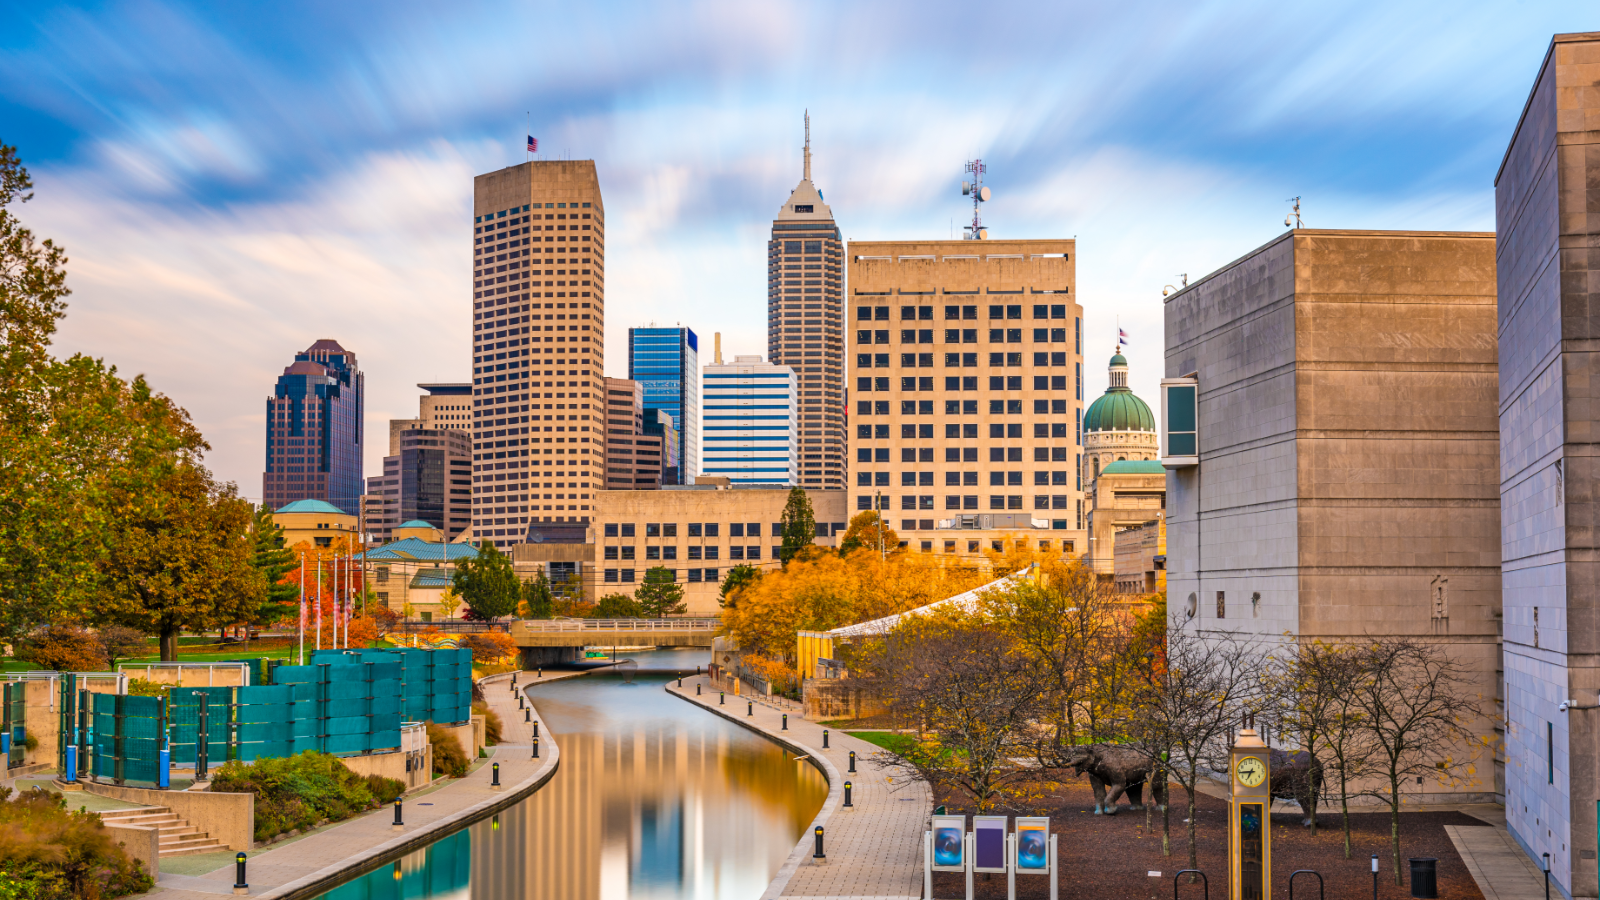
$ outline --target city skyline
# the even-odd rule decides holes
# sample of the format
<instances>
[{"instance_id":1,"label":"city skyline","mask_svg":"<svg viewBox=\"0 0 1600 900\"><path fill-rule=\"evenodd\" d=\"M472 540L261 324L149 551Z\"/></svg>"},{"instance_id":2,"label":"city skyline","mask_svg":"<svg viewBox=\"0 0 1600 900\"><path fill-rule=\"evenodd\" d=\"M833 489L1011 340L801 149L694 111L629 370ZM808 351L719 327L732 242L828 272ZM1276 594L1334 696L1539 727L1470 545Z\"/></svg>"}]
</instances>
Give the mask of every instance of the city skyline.
<instances>
[{"instance_id":1,"label":"city skyline","mask_svg":"<svg viewBox=\"0 0 1600 900\"><path fill-rule=\"evenodd\" d=\"M985 218L995 238L1079 237L1087 261L1081 273L1088 347L1111 347L1118 324L1130 333L1136 393L1153 397L1161 286L1212 271L1280 232L1289 197L1301 194L1308 226L1490 229L1493 172L1523 105L1530 67L1554 32L1582 30L1589 9L1573 2L1520 9L1508 17L1493 5L1330 10L1173 5L1153 30L1146 15L1084 7L1014 7L1035 25L1019 32L997 14L965 30L914 25L903 9L777 6L761 11L708 6L680 16L640 9L619 29L586 27L593 12L556 10L550 24L576 36L555 54L498 53L529 32L532 12L399 10L374 29L370 15L302 9L269 24L250 15L171 3L83 12L51 3L30 7L0 41L0 117L39 185L23 221L67 246L73 295L56 347L101 356L150 379L191 411L213 445L209 465L252 495L263 451L261 409L237 402L279 371L283 357L326 333L360 350L368 380L372 427L408 414L416 381L462 381L469 324L446 312L471 271L459 250L471 175L521 162L528 119L548 157L595 158L614 220L611 318L618 328L654 321L723 332L729 354L760 351L767 335L759 302L767 268L757 244L770 227L773 198L792 188L802 110L813 112L815 160L850 239L943 238L968 212L959 193L962 160L985 157L995 195ZM193 385L178 368L197 364L223 378ZM382 450L371 445L364 468L377 472ZM1099 395L1104 374L1093 370L1086 392ZM1244 21L1254 22L1245 48L1236 38ZM943 23L955 6L924 16ZM876 35L870 53L854 35ZM616 353L606 374L624 375Z\"/></svg>"}]
</instances>

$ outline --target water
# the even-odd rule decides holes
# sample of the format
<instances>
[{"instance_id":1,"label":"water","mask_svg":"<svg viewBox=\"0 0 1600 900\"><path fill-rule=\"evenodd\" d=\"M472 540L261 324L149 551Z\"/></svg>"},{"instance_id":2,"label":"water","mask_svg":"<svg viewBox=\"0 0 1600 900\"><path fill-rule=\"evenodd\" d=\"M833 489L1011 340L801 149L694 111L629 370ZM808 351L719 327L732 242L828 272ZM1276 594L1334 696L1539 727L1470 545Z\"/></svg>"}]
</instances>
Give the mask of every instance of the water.
<instances>
[{"instance_id":1,"label":"water","mask_svg":"<svg viewBox=\"0 0 1600 900\"><path fill-rule=\"evenodd\" d=\"M665 694L668 672L692 671L708 657L702 650L631 653L640 666L631 686L618 676L598 674L537 687L531 691L546 726L559 742L562 762L553 780L522 802L323 895L326 900L401 900L405 898L478 898L482 900L747 900L760 895L815 816L827 794L824 778L807 762L796 762L786 750L736 725Z\"/></svg>"}]
</instances>

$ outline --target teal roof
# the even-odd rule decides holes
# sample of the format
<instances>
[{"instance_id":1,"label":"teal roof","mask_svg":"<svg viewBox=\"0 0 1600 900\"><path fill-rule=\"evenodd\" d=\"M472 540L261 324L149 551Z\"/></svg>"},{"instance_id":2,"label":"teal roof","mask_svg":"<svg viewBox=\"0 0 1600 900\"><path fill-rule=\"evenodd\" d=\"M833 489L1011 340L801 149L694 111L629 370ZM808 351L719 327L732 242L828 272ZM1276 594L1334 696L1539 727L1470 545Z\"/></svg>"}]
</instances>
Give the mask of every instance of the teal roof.
<instances>
[{"instance_id":1,"label":"teal roof","mask_svg":"<svg viewBox=\"0 0 1600 900\"><path fill-rule=\"evenodd\" d=\"M366 556L369 561L453 561L464 558L475 558L478 548L466 543L444 543L424 541L418 538L407 538L399 541L394 541L368 552Z\"/></svg>"},{"instance_id":2,"label":"teal roof","mask_svg":"<svg viewBox=\"0 0 1600 900\"><path fill-rule=\"evenodd\" d=\"M1133 431L1156 432L1155 419L1149 407L1126 387L1113 386L1092 404L1084 415L1084 428L1086 432L1113 431Z\"/></svg>"},{"instance_id":3,"label":"teal roof","mask_svg":"<svg viewBox=\"0 0 1600 900\"><path fill-rule=\"evenodd\" d=\"M413 519L396 527L404 529L415 528L437 528L430 523L422 520Z\"/></svg>"},{"instance_id":4,"label":"teal roof","mask_svg":"<svg viewBox=\"0 0 1600 900\"><path fill-rule=\"evenodd\" d=\"M1100 475L1122 474L1164 475L1166 470L1162 463L1157 460L1120 460L1111 463L1101 470Z\"/></svg>"},{"instance_id":5,"label":"teal roof","mask_svg":"<svg viewBox=\"0 0 1600 900\"><path fill-rule=\"evenodd\" d=\"M430 568L420 570L416 573L410 583L410 588L450 588L453 583L450 571L442 568Z\"/></svg>"},{"instance_id":6,"label":"teal roof","mask_svg":"<svg viewBox=\"0 0 1600 900\"><path fill-rule=\"evenodd\" d=\"M282 513L312 513L346 515L344 511L328 502L316 499L301 499L290 503L280 508L275 512Z\"/></svg>"},{"instance_id":7,"label":"teal roof","mask_svg":"<svg viewBox=\"0 0 1600 900\"><path fill-rule=\"evenodd\" d=\"M1127 360L1119 351L1111 359L1109 365L1112 366L1127 366Z\"/></svg>"}]
</instances>

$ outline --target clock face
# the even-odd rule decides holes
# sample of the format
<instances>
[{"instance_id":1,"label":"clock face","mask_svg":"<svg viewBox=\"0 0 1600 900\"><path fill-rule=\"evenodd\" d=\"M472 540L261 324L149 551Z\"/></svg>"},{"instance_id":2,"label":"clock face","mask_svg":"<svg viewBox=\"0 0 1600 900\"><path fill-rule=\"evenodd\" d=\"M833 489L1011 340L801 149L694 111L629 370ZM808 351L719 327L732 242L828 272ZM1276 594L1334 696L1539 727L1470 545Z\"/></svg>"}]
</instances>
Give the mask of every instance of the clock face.
<instances>
[{"instance_id":1,"label":"clock face","mask_svg":"<svg viewBox=\"0 0 1600 900\"><path fill-rule=\"evenodd\" d=\"M1267 774L1267 769L1265 765L1258 757L1244 757L1236 763L1235 773L1236 777L1241 784L1247 787L1258 787L1265 781Z\"/></svg>"}]
</instances>

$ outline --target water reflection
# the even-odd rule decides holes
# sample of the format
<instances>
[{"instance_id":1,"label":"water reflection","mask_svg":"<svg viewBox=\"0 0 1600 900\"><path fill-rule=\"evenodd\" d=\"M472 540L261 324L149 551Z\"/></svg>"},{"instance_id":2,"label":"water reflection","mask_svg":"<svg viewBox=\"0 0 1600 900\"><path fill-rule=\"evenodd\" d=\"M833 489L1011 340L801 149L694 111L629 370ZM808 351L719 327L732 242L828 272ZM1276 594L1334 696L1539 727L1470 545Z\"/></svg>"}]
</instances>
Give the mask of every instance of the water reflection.
<instances>
[{"instance_id":1,"label":"water reflection","mask_svg":"<svg viewBox=\"0 0 1600 900\"><path fill-rule=\"evenodd\" d=\"M633 654L642 666L632 686L615 676L598 675L536 687L535 698L549 728L559 739L563 758L557 776L536 794L490 821L483 821L326 895L329 900L397 900L426 897L525 898L529 900L742 899L760 895L818 810L826 794L826 783L813 767L742 728L666 695L661 686L668 679L662 670L704 662L702 651Z\"/></svg>"}]
</instances>

